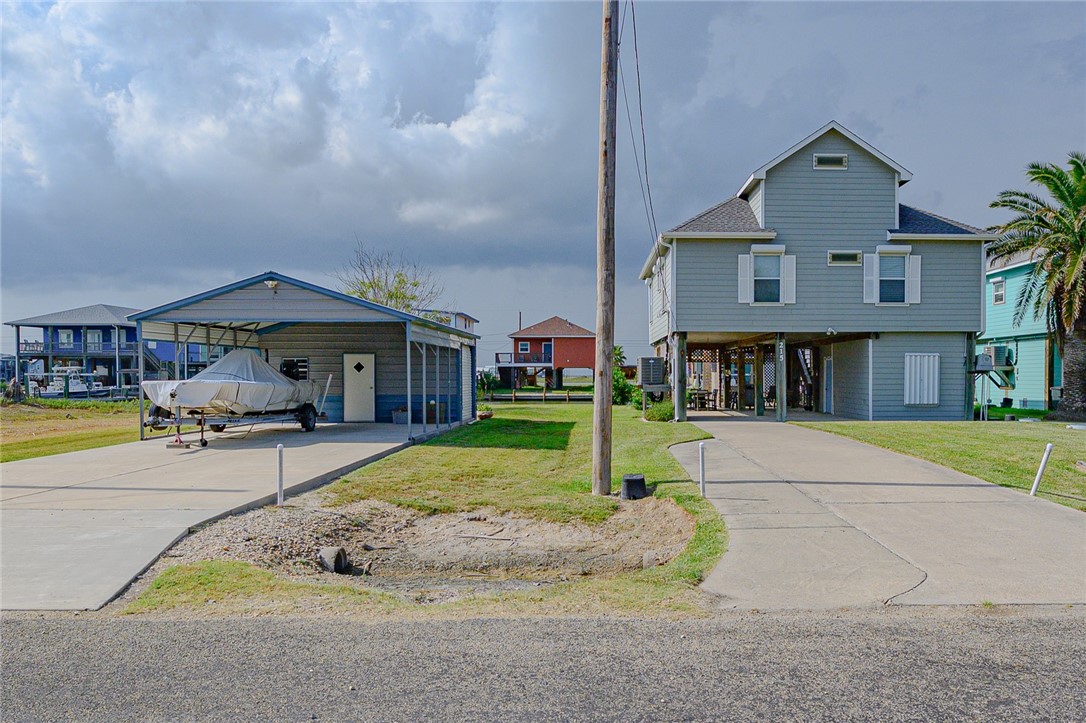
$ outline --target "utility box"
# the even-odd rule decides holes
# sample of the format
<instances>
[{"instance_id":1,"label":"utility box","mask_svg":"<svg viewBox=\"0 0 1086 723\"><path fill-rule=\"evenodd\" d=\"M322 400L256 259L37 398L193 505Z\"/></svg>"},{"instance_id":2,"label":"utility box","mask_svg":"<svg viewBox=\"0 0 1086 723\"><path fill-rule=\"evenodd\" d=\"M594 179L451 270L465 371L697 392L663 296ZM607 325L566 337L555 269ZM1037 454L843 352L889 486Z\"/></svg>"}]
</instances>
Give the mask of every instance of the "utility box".
<instances>
[{"instance_id":1,"label":"utility box","mask_svg":"<svg viewBox=\"0 0 1086 723\"><path fill-rule=\"evenodd\" d=\"M666 384L665 375L665 359L661 357L639 357L637 361L637 378L636 385L642 387Z\"/></svg>"},{"instance_id":2,"label":"utility box","mask_svg":"<svg viewBox=\"0 0 1086 723\"><path fill-rule=\"evenodd\" d=\"M986 352L985 353L977 354L975 358L975 365L974 370L977 372L989 372L994 371L993 357Z\"/></svg>"}]
</instances>

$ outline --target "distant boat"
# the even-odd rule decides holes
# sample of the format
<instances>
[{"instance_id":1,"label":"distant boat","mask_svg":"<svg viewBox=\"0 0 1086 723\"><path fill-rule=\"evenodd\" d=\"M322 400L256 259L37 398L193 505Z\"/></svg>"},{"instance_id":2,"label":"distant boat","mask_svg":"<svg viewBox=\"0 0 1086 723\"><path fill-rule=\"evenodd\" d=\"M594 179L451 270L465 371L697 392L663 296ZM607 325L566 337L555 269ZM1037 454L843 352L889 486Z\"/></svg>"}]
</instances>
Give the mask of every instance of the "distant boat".
<instances>
[{"instance_id":1,"label":"distant boat","mask_svg":"<svg viewBox=\"0 0 1086 723\"><path fill-rule=\"evenodd\" d=\"M67 381L67 397L100 397L109 395L109 389L103 386L101 382L94 379L94 375L84 372L81 366L54 366L49 385L41 390L39 396L43 398L63 398L65 394L65 385Z\"/></svg>"}]
</instances>

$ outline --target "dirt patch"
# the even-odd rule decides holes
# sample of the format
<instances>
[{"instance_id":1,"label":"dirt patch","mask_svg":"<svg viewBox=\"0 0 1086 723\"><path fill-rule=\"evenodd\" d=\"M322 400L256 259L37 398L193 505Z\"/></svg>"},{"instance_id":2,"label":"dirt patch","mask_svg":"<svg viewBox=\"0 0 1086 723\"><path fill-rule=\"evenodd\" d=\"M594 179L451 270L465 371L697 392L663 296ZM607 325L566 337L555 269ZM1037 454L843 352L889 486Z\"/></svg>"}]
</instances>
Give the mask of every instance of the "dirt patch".
<instances>
[{"instance_id":1,"label":"dirt patch","mask_svg":"<svg viewBox=\"0 0 1086 723\"><path fill-rule=\"evenodd\" d=\"M124 599L130 599L167 566L213 559L244 561L286 576L349 584L396 593L418 603L444 602L487 592L536 586L592 575L607 576L668 562L683 550L694 531L694 519L671 501L656 498L620 502L618 511L603 524L557 523L496 513L491 510L429 516L382 502L368 500L333 509L324 507L319 492L294 497L284 508L267 507L225 519L196 531L167 552ZM354 568L349 576L323 572L316 554L324 546L344 546Z\"/></svg>"}]
</instances>

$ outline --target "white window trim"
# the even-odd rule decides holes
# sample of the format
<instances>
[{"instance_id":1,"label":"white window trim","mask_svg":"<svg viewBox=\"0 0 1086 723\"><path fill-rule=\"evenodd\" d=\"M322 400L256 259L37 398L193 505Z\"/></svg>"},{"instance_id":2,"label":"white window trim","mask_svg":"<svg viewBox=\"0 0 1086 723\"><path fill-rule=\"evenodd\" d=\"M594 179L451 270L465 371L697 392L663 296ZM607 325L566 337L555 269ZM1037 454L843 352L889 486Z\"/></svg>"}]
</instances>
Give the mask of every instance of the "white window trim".
<instances>
[{"instance_id":1,"label":"white window trim","mask_svg":"<svg viewBox=\"0 0 1086 723\"><path fill-rule=\"evenodd\" d=\"M814 170L828 170L845 171L848 167L848 153L823 153L819 152L812 154L812 166ZM819 166L818 161L819 157L834 158L840 158L844 160L843 166Z\"/></svg>"},{"instance_id":2,"label":"white window trim","mask_svg":"<svg viewBox=\"0 0 1086 723\"><path fill-rule=\"evenodd\" d=\"M992 279L992 305L1004 305L1006 302L1006 283L1005 279L1000 278L996 279ZM996 297L997 288L998 288L1000 298L997 302Z\"/></svg>"},{"instance_id":3,"label":"white window trim","mask_svg":"<svg viewBox=\"0 0 1086 723\"><path fill-rule=\"evenodd\" d=\"M62 328L58 329L57 344L62 348L67 348L74 347L74 330ZM65 335L69 336L66 342L65 340Z\"/></svg>"},{"instance_id":4,"label":"white window trim","mask_svg":"<svg viewBox=\"0 0 1086 723\"><path fill-rule=\"evenodd\" d=\"M904 307L921 304L921 256L911 254L912 246L896 246L878 245L875 254L865 254L865 258L870 255L874 260L874 301L866 301L867 293L865 288L865 303L872 303L876 306L895 307ZM905 275L905 302L881 302L881 279L879 257L885 255L904 255L906 260ZM868 279L865 271L865 285Z\"/></svg>"},{"instance_id":5,"label":"white window trim","mask_svg":"<svg viewBox=\"0 0 1086 723\"><path fill-rule=\"evenodd\" d=\"M526 341L519 341L517 354L530 354L530 342Z\"/></svg>"},{"instance_id":6,"label":"white window trim","mask_svg":"<svg viewBox=\"0 0 1086 723\"><path fill-rule=\"evenodd\" d=\"M766 244L762 245L751 245L751 306L784 306L784 286L785 282L784 255L785 246L777 244ZM755 301L755 290L757 278L754 273L754 256L779 256L778 274L776 278L778 282L778 301ZM775 277L764 277L769 280Z\"/></svg>"},{"instance_id":7,"label":"white window trim","mask_svg":"<svg viewBox=\"0 0 1086 723\"><path fill-rule=\"evenodd\" d=\"M859 250L851 250L831 249L827 251L827 266L854 267L862 267L863 263L863 253ZM854 262L833 262L830 257L834 254L854 254L859 258Z\"/></svg>"}]
</instances>

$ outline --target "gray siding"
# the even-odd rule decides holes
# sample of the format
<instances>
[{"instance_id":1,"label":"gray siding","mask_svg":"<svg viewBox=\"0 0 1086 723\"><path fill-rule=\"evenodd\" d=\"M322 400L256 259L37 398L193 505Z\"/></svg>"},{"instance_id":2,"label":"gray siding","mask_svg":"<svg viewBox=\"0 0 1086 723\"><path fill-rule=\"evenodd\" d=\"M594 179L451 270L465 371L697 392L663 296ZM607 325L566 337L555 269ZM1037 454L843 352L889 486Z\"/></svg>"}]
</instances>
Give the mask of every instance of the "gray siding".
<instances>
[{"instance_id":1,"label":"gray siding","mask_svg":"<svg viewBox=\"0 0 1086 723\"><path fill-rule=\"evenodd\" d=\"M763 222L762 215L764 184L759 181L750 193L747 199L750 206L755 216L764 228L772 228L766 226Z\"/></svg>"},{"instance_id":2,"label":"gray siding","mask_svg":"<svg viewBox=\"0 0 1086 723\"><path fill-rule=\"evenodd\" d=\"M250 321L369 321L393 321L396 317L383 311L367 309L360 305L334 298L282 282L274 293L261 281L246 287L155 316L156 321L216 322L231 319Z\"/></svg>"},{"instance_id":3,"label":"gray siding","mask_svg":"<svg viewBox=\"0 0 1086 723\"><path fill-rule=\"evenodd\" d=\"M876 420L960 420L971 418L971 406L966 410L970 378L967 368L968 338L967 334L940 333L930 334L882 334L874 343L875 374L873 382ZM939 406L904 406L904 362L906 353L939 353Z\"/></svg>"},{"instance_id":4,"label":"gray siding","mask_svg":"<svg viewBox=\"0 0 1086 723\"><path fill-rule=\"evenodd\" d=\"M669 332L668 302L672 298L671 281L671 275L672 253L667 253L664 258L661 269L654 277L654 283L658 286L649 286L648 291L650 300L649 329L650 342L656 342L666 337ZM663 292L661 295L656 289L663 286Z\"/></svg>"},{"instance_id":5,"label":"gray siding","mask_svg":"<svg viewBox=\"0 0 1086 723\"><path fill-rule=\"evenodd\" d=\"M764 203L764 225L777 231L776 244L784 244L787 254L796 256L796 304L784 306L752 306L737 303L738 256L750 252L751 241L677 239L675 326L677 331L752 331L819 332L831 326L841 332L892 331L980 331L983 299L980 241L967 240L911 242L912 254L922 258L921 303L905 307L863 304L863 267L827 267L826 252L831 249L874 253L878 245L887 245L887 231L896 225L895 172L837 132L829 132L768 171L766 179L755 188L759 203ZM813 170L812 157L815 152L848 153L848 170ZM660 337L650 324L652 341Z\"/></svg>"},{"instance_id":6,"label":"gray siding","mask_svg":"<svg viewBox=\"0 0 1086 723\"><path fill-rule=\"evenodd\" d=\"M833 412L835 416L858 419L867 419L869 411L868 400L868 380L869 356L867 339L832 345L830 350L833 360Z\"/></svg>"},{"instance_id":7,"label":"gray siding","mask_svg":"<svg viewBox=\"0 0 1086 723\"><path fill-rule=\"evenodd\" d=\"M796 256L796 303L784 306L753 306L738 303L738 255L749 253L752 242L724 240L678 240L676 283L677 331L750 331L819 332L831 326L841 332L892 331L977 331L981 323L982 285L979 241L928 241L912 243L912 254L922 258L921 303L908 306L879 306L863 303L863 270L861 266L826 266L826 248L813 248L799 244L786 244L786 253ZM884 229L883 238L866 245L846 244L833 247L874 253L876 245L886 244Z\"/></svg>"}]
</instances>

